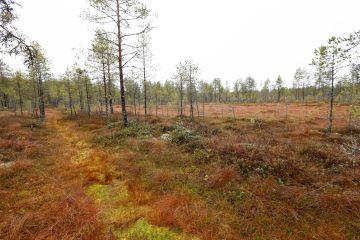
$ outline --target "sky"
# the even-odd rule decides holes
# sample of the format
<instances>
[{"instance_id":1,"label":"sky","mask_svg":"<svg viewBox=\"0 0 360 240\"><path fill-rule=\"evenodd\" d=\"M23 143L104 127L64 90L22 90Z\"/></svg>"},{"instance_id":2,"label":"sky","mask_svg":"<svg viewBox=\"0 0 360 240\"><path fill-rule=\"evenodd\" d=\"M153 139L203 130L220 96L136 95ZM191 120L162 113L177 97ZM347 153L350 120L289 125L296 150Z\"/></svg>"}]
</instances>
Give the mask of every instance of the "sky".
<instances>
[{"instance_id":1,"label":"sky","mask_svg":"<svg viewBox=\"0 0 360 240\"><path fill-rule=\"evenodd\" d=\"M187 59L192 59L200 68L199 78L209 82L214 78L218 77L231 86L237 79L252 76L260 86L268 77L274 82L278 75L282 76L287 86L291 85L295 70L299 67L308 67L313 57L314 49L323 44L332 36L345 36L356 30L360 30L360 0L216 0L142 0L157 16L154 21L155 28L151 33L151 51L153 56L152 63L156 68L151 76L152 81L164 81L171 78L178 63ZM46 51L46 56L50 59L52 73L56 76L61 74L75 62L76 49L89 48L93 33L93 26L80 18L80 14L87 8L86 0L18 0L22 6L19 10L19 19L17 25L30 39L39 42ZM6 57L5 59L13 69L23 69L21 61Z\"/></svg>"}]
</instances>

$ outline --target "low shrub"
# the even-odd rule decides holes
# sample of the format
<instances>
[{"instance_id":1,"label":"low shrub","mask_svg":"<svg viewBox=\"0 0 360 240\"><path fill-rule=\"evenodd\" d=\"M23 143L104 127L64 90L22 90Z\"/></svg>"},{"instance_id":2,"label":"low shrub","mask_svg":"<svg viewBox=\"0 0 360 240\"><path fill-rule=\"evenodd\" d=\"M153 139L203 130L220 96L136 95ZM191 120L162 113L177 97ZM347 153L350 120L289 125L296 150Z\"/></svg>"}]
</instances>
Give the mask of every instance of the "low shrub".
<instances>
[{"instance_id":1,"label":"low shrub","mask_svg":"<svg viewBox=\"0 0 360 240\"><path fill-rule=\"evenodd\" d=\"M170 136L171 142L172 142L179 145L183 145L187 150L192 151L195 149L204 147L203 139L193 131L185 127L183 123L179 122L174 126L174 130L170 132Z\"/></svg>"},{"instance_id":2,"label":"low shrub","mask_svg":"<svg viewBox=\"0 0 360 240\"><path fill-rule=\"evenodd\" d=\"M320 163L326 168L338 167L342 165L346 164L346 157L342 152L342 151L337 149L332 146L330 146L322 144L314 144L310 143L303 146L299 148L299 154L302 155L306 156L311 160L316 161Z\"/></svg>"},{"instance_id":3,"label":"low shrub","mask_svg":"<svg viewBox=\"0 0 360 240\"><path fill-rule=\"evenodd\" d=\"M153 128L150 124L142 122L131 122L128 127L123 127L117 130L113 133L109 135L101 136L96 139L96 142L102 144L106 146L110 146L117 145L122 143L127 139L131 137L137 138L144 139L150 138L152 135Z\"/></svg>"},{"instance_id":4,"label":"low shrub","mask_svg":"<svg viewBox=\"0 0 360 240\"><path fill-rule=\"evenodd\" d=\"M185 127L182 122L180 122L176 124L174 130L170 133L172 141L173 142L177 144L184 144L189 143L194 141L198 141L200 138L200 136L196 135L193 131Z\"/></svg>"}]
</instances>

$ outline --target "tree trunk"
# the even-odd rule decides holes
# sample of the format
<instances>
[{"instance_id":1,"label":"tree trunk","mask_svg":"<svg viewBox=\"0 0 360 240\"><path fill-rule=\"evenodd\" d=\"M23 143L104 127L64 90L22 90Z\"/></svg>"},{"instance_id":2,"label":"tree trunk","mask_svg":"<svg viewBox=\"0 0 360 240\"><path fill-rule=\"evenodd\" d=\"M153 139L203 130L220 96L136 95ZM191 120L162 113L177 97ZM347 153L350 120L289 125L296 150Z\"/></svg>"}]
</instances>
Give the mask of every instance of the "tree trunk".
<instances>
[{"instance_id":1,"label":"tree trunk","mask_svg":"<svg viewBox=\"0 0 360 240\"><path fill-rule=\"evenodd\" d=\"M203 94L203 102L202 106L203 104L202 108L203 120L205 119L205 94Z\"/></svg>"},{"instance_id":2,"label":"tree trunk","mask_svg":"<svg viewBox=\"0 0 360 240\"><path fill-rule=\"evenodd\" d=\"M302 101L305 102L305 85L303 82L302 93Z\"/></svg>"},{"instance_id":3,"label":"tree trunk","mask_svg":"<svg viewBox=\"0 0 360 240\"><path fill-rule=\"evenodd\" d=\"M282 89L278 88L278 102L280 102L281 96L281 90Z\"/></svg>"},{"instance_id":4,"label":"tree trunk","mask_svg":"<svg viewBox=\"0 0 360 240\"><path fill-rule=\"evenodd\" d=\"M106 113L106 117L108 117L109 113L108 95L107 91L106 74L105 66L105 62L102 62L103 78L103 84L104 94L104 98Z\"/></svg>"},{"instance_id":5,"label":"tree trunk","mask_svg":"<svg viewBox=\"0 0 360 240\"><path fill-rule=\"evenodd\" d=\"M38 66L38 87L39 101L40 119L43 120L45 119L45 109L44 96L44 92L43 85L42 76L40 68L40 66Z\"/></svg>"},{"instance_id":6,"label":"tree trunk","mask_svg":"<svg viewBox=\"0 0 360 240\"><path fill-rule=\"evenodd\" d=\"M330 134L332 132L333 118L333 114L334 96L334 83L335 71L334 67L335 63L335 57L333 53L332 65L331 72L331 85L330 102L330 107L329 122L329 126L328 130Z\"/></svg>"},{"instance_id":7,"label":"tree trunk","mask_svg":"<svg viewBox=\"0 0 360 240\"><path fill-rule=\"evenodd\" d=\"M80 106L80 112L84 112L84 106L83 93L81 83L81 76L79 73L78 75L77 83L78 87L79 98Z\"/></svg>"},{"instance_id":8,"label":"tree trunk","mask_svg":"<svg viewBox=\"0 0 360 240\"><path fill-rule=\"evenodd\" d=\"M180 77L180 116L182 119L183 115L183 80L181 75Z\"/></svg>"},{"instance_id":9,"label":"tree trunk","mask_svg":"<svg viewBox=\"0 0 360 240\"><path fill-rule=\"evenodd\" d=\"M133 98L133 102L134 112L135 118L137 114L136 103L136 92L137 94L135 83L134 85L134 89L133 93L134 91Z\"/></svg>"},{"instance_id":10,"label":"tree trunk","mask_svg":"<svg viewBox=\"0 0 360 240\"><path fill-rule=\"evenodd\" d=\"M71 118L73 115L73 104L70 85L70 81L69 78L67 82L67 86L69 101L69 105L71 113Z\"/></svg>"},{"instance_id":11,"label":"tree trunk","mask_svg":"<svg viewBox=\"0 0 360 240\"><path fill-rule=\"evenodd\" d=\"M113 97L112 84L111 69L110 58L110 54L108 51L107 56L107 67L108 83L108 95L109 101L110 113L112 114L114 113L113 104Z\"/></svg>"},{"instance_id":12,"label":"tree trunk","mask_svg":"<svg viewBox=\"0 0 360 240\"><path fill-rule=\"evenodd\" d=\"M158 116L158 98L157 94L155 98L156 104L155 102L156 106L156 119Z\"/></svg>"},{"instance_id":13,"label":"tree trunk","mask_svg":"<svg viewBox=\"0 0 360 240\"><path fill-rule=\"evenodd\" d=\"M36 79L35 81L35 76L33 76L33 116L37 118L38 116L38 100L37 85L38 85Z\"/></svg>"},{"instance_id":14,"label":"tree trunk","mask_svg":"<svg viewBox=\"0 0 360 240\"><path fill-rule=\"evenodd\" d=\"M143 56L143 76L144 98L144 110L145 118L146 118L148 114L147 107L147 90L146 73L146 66L145 51L145 47L143 44L142 48Z\"/></svg>"},{"instance_id":15,"label":"tree trunk","mask_svg":"<svg viewBox=\"0 0 360 240\"><path fill-rule=\"evenodd\" d=\"M85 77L85 88L86 92L87 106L87 112L89 119L91 115L90 99L89 95L89 91L88 80L86 76Z\"/></svg>"},{"instance_id":16,"label":"tree trunk","mask_svg":"<svg viewBox=\"0 0 360 240\"><path fill-rule=\"evenodd\" d=\"M192 67L190 63L189 76L189 92L190 108L190 116L193 121L194 116L193 101L192 83Z\"/></svg>"},{"instance_id":17,"label":"tree trunk","mask_svg":"<svg viewBox=\"0 0 360 240\"><path fill-rule=\"evenodd\" d=\"M17 79L17 88L19 97L19 101L21 116L23 116L23 98L22 94L21 87L19 79Z\"/></svg>"},{"instance_id":18,"label":"tree trunk","mask_svg":"<svg viewBox=\"0 0 360 240\"><path fill-rule=\"evenodd\" d=\"M122 43L121 28L120 9L120 0L116 0L117 8L117 12L116 10L117 16L117 26L118 54L119 73L120 81L120 87L121 103L123 122L124 126L128 126L128 120L126 108L125 92L124 83L123 67L122 50Z\"/></svg>"}]
</instances>

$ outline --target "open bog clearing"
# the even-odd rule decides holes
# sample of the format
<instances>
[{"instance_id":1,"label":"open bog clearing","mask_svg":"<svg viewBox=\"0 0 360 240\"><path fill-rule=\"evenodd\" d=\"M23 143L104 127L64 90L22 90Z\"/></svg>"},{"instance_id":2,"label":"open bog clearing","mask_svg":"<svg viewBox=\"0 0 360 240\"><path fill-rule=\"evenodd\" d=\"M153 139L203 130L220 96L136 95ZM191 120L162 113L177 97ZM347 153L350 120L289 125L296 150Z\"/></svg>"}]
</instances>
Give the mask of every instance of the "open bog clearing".
<instances>
[{"instance_id":1,"label":"open bog clearing","mask_svg":"<svg viewBox=\"0 0 360 240\"><path fill-rule=\"evenodd\" d=\"M5 239L351 239L359 235L360 185L359 169L353 167L353 160L345 151L349 144L346 106L337 106L337 114L344 114L335 125L336 133L329 135L324 132L325 121L318 116L325 108L321 105L290 105L287 121L276 109L278 105L249 105L240 117L210 117L200 121L190 121L186 117L180 122L178 118L149 118L147 122L131 117L132 123L126 128L115 125L109 129L104 119L97 117L77 117L71 119L58 109L48 109L48 122L42 127L33 126L31 118L15 116L7 112L0 115L1 157L3 162L12 162L8 167L0 167L0 191L1 201L0 238ZM299 112L306 110L310 114L304 119ZM261 108L261 117L252 120ZM357 137L358 131L353 129L353 134ZM232 107L221 104L221 108ZM246 108L242 104L239 109Z\"/></svg>"},{"instance_id":2,"label":"open bog clearing","mask_svg":"<svg viewBox=\"0 0 360 240\"><path fill-rule=\"evenodd\" d=\"M249 119L264 119L272 121L279 121L288 120L305 123L316 127L325 129L329 119L328 115L329 111L329 105L325 103L318 103L313 103L245 103L241 104L235 103L230 104L218 103L200 103L195 106L195 111L194 116L199 119L206 118L229 118L240 119L244 118ZM176 117L180 115L180 106L167 105L149 106L149 114L162 118ZM348 124L351 110L351 106L347 104L338 104L334 106L334 125L337 127L344 127ZM139 116L143 115L144 109L143 105L135 107L133 106L128 107L128 111ZM188 105L183 105L183 112L184 116L190 116L189 107ZM115 108L116 112L120 112L120 108ZM356 119L353 113L352 118Z\"/></svg>"},{"instance_id":3,"label":"open bog clearing","mask_svg":"<svg viewBox=\"0 0 360 240\"><path fill-rule=\"evenodd\" d=\"M216 1L200 0L81 0L48 1L44 0L0 0L0 240L360 240L360 28L360 0L305 1L297 0Z\"/></svg>"}]
</instances>

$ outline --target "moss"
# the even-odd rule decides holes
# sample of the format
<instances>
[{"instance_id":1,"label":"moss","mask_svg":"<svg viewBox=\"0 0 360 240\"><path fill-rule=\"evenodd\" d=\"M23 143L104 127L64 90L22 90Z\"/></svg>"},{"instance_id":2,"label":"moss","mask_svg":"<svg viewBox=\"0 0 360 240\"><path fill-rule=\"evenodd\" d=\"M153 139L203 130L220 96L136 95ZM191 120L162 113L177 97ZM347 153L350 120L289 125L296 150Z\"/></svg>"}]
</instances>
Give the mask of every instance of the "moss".
<instances>
[{"instance_id":1,"label":"moss","mask_svg":"<svg viewBox=\"0 0 360 240\"><path fill-rule=\"evenodd\" d=\"M120 223L125 223L133 221L142 217L147 214L150 210L150 208L149 207L141 206L135 206L131 204L127 204L129 205L122 205L107 209L102 213L101 218L102 218L104 222L108 222L109 224Z\"/></svg>"},{"instance_id":2,"label":"moss","mask_svg":"<svg viewBox=\"0 0 360 240\"><path fill-rule=\"evenodd\" d=\"M89 159L90 155L90 151L85 149L82 151L81 151L71 158L72 163L77 164L78 164L88 159Z\"/></svg>"},{"instance_id":3,"label":"moss","mask_svg":"<svg viewBox=\"0 0 360 240\"><path fill-rule=\"evenodd\" d=\"M28 190L25 190L21 191L18 193L19 197L24 198L28 198L32 196L34 194L30 191Z\"/></svg>"},{"instance_id":4,"label":"moss","mask_svg":"<svg viewBox=\"0 0 360 240\"><path fill-rule=\"evenodd\" d=\"M88 187L86 191L86 192L90 197L94 199L96 203L101 204L110 204L116 202L124 201L127 200L128 196L128 192L126 186L121 182L119 182L114 184L114 186L97 184L93 184Z\"/></svg>"},{"instance_id":5,"label":"moss","mask_svg":"<svg viewBox=\"0 0 360 240\"><path fill-rule=\"evenodd\" d=\"M115 231L115 234L118 239L125 240L133 240L137 239L146 240L185 240L189 239L190 240L195 240L199 238L183 234L179 234L167 228L154 226L150 224L144 219L140 219L125 231Z\"/></svg>"},{"instance_id":6,"label":"moss","mask_svg":"<svg viewBox=\"0 0 360 240\"><path fill-rule=\"evenodd\" d=\"M172 239L177 240L198 239L184 234L180 234L167 228L154 226L150 224L143 218L150 210L150 208L146 206L137 206L127 201L129 197L126 187L122 182L118 182L111 185L92 184L87 188L86 193L98 204L103 205L103 210L99 216L100 220L110 227L118 239L126 239L133 240L131 239L165 240ZM138 220L133 225L126 229L115 228L114 225L118 225L122 223L134 222L137 218Z\"/></svg>"},{"instance_id":7,"label":"moss","mask_svg":"<svg viewBox=\"0 0 360 240\"><path fill-rule=\"evenodd\" d=\"M98 218L109 226L116 223L129 222L133 221L142 217L149 212L149 207L141 206L136 206L126 200L129 198L127 188L122 182L118 182L113 185L108 185L94 184L90 185L87 189L87 193L97 204L102 205L103 209Z\"/></svg>"}]
</instances>

